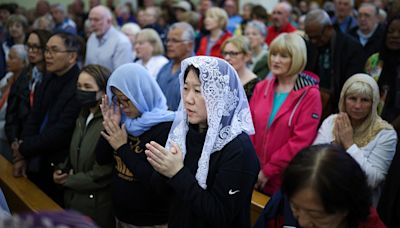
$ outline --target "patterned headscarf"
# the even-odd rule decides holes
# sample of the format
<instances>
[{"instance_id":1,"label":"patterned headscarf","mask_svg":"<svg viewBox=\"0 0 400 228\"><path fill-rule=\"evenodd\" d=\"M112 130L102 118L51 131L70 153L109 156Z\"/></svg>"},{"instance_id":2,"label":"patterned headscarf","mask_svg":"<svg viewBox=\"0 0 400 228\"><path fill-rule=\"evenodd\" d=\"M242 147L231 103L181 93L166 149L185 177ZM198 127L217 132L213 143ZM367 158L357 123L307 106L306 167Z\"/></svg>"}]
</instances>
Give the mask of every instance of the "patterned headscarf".
<instances>
[{"instance_id":1,"label":"patterned headscarf","mask_svg":"<svg viewBox=\"0 0 400 228\"><path fill-rule=\"evenodd\" d=\"M357 146L362 147L366 146L381 130L386 129L394 129L390 124L383 120L381 118L377 113L377 108L380 98L379 92L379 88L375 80L370 76L366 74L359 73L354 75L347 80L343 86L340 97L339 104L339 112L346 112L345 101L346 96L348 96L348 90L354 82L362 82L367 84L370 86L372 93L370 96L372 99L372 104L371 111L364 121L361 125L354 129L353 133L353 138L354 142Z\"/></svg>"},{"instance_id":2,"label":"patterned headscarf","mask_svg":"<svg viewBox=\"0 0 400 228\"><path fill-rule=\"evenodd\" d=\"M205 100L207 112L207 122L208 126L205 140L201 155L198 162L198 166L196 178L200 186L206 190L206 183L209 167L209 162L211 154L220 150L237 136L243 132L250 134L254 134L254 128L246 95L237 73L231 65L224 60L219 58L204 56L197 56L185 59L182 63L181 68L181 73L179 77L181 92L181 102L168 138L166 146L167 149L171 148L172 142L178 145L185 156L186 152L186 135L188 131L188 118L183 100L184 76L187 67L192 65L200 71L199 79L201 83L201 93Z\"/></svg>"},{"instance_id":3,"label":"patterned headscarf","mask_svg":"<svg viewBox=\"0 0 400 228\"><path fill-rule=\"evenodd\" d=\"M174 118L174 113L167 110L166 98L155 80L144 67L136 63L128 63L119 67L113 72L108 81L107 88L107 94L111 105L114 94L111 88L114 87L119 90L131 101L141 114L141 116L134 118L128 118L122 111L121 123L125 123L126 128L128 133L134 136L138 136L148 130L155 125L164 122L172 121Z\"/></svg>"}]
</instances>

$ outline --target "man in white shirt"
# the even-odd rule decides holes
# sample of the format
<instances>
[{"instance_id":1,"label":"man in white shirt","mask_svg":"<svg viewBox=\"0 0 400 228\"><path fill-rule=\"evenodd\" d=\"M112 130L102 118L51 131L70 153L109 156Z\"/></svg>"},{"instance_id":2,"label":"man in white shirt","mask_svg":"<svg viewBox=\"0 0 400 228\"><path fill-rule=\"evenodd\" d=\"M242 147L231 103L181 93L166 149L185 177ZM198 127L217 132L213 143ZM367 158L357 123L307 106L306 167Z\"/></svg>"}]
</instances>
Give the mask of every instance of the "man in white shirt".
<instances>
[{"instance_id":1,"label":"man in white shirt","mask_svg":"<svg viewBox=\"0 0 400 228\"><path fill-rule=\"evenodd\" d=\"M133 56L131 50L132 49L131 44L127 36L115 29L112 25L112 16L111 11L106 7L101 5L93 8L89 14L89 19L93 33L90 36L87 42L86 58L85 65L92 64L98 64L108 68L109 70L114 71L119 66L133 61Z\"/></svg>"}]
</instances>

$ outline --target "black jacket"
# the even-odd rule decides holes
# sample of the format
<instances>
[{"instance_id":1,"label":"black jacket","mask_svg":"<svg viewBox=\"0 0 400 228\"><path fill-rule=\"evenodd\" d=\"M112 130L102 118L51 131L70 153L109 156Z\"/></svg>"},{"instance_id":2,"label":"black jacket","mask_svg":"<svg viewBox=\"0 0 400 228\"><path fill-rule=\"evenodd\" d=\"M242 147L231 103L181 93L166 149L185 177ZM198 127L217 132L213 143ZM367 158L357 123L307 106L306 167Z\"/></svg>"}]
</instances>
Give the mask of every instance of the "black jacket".
<instances>
[{"instance_id":1,"label":"black jacket","mask_svg":"<svg viewBox=\"0 0 400 228\"><path fill-rule=\"evenodd\" d=\"M378 25L372 36L369 38L367 42L363 48L364 61L366 61L371 55L380 51L384 35L384 27L380 24L378 24ZM357 32L358 28L358 26L350 30L349 35L350 35L356 39L359 43L359 36Z\"/></svg>"},{"instance_id":2,"label":"black jacket","mask_svg":"<svg viewBox=\"0 0 400 228\"><path fill-rule=\"evenodd\" d=\"M331 40L330 46L331 52L331 64L332 68L331 77L333 77L332 82L332 88L333 96L330 102L331 108L333 113L335 113L339 110L337 106L339 101L341 89L342 89L343 85L347 79L356 73L360 73L364 71L364 61L362 49L361 45L355 40L351 36L344 34L340 32L336 32L336 34ZM319 53L318 48L310 43L307 43L307 61L306 70L316 73L318 72L318 67Z\"/></svg>"},{"instance_id":3,"label":"black jacket","mask_svg":"<svg viewBox=\"0 0 400 228\"><path fill-rule=\"evenodd\" d=\"M45 155L47 161L56 164L65 160L68 150L76 120L79 114L81 108L75 97L77 79L80 71L78 66L74 65L70 70L63 75L59 76L52 74L44 77L45 79L40 86L43 93L37 96L37 100L32 110L24 127L22 135L23 142L20 146L20 151L26 159L38 155Z\"/></svg>"},{"instance_id":4,"label":"black jacket","mask_svg":"<svg viewBox=\"0 0 400 228\"><path fill-rule=\"evenodd\" d=\"M180 227L184 228L189 227L193 228L198 227L216 227L220 228L227 227L250 227L250 210L253 187L256 181L260 169L257 157L253 146L248 135L244 133L239 135L225 146L223 149L212 154L210 158L209 169L207 180L207 189L202 189L199 185L195 177L206 133L199 133L191 127L187 133L186 144L187 152L184 161L184 167L173 177L168 182L174 192L168 225L170 228Z\"/></svg>"},{"instance_id":5,"label":"black jacket","mask_svg":"<svg viewBox=\"0 0 400 228\"><path fill-rule=\"evenodd\" d=\"M105 139L101 137L96 149L97 162L102 165L107 164L114 161L115 167L113 174L112 189L113 210L116 216L120 221L137 226L150 226L167 224L168 220L169 201L168 194L165 190L166 186L162 184L158 185L159 181L152 181L161 179L160 176L147 161L145 153L145 144L154 141L161 145L165 145L172 122L165 122L154 126L150 129L137 137L131 136L128 137L128 143L123 145L114 152L112 148ZM153 186L155 182L157 185Z\"/></svg>"},{"instance_id":6,"label":"black jacket","mask_svg":"<svg viewBox=\"0 0 400 228\"><path fill-rule=\"evenodd\" d=\"M29 114L31 110L30 99L30 91L29 87L30 79L30 75L28 71L24 71L12 85L10 91L8 98L6 116L5 131L8 141L10 144L16 139L20 139L21 137L23 127L28 118ZM34 93L37 94L38 90ZM39 85L36 86L39 87Z\"/></svg>"}]
</instances>

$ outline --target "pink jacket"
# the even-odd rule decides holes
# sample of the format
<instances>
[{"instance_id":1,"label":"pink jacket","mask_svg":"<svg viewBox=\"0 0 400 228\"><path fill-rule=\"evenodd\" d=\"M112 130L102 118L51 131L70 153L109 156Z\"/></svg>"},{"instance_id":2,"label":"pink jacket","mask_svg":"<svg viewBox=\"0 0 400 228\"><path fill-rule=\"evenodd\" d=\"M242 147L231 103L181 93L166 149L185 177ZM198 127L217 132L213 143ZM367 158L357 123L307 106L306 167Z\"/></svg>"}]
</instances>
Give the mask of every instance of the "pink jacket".
<instances>
[{"instance_id":1,"label":"pink jacket","mask_svg":"<svg viewBox=\"0 0 400 228\"><path fill-rule=\"evenodd\" d=\"M250 136L256 150L260 163L262 172L268 177L268 181L264 191L266 194L271 195L278 190L281 184L281 175L293 157L302 149L312 144L317 132L318 126L320 119L322 108L317 76L308 72L304 72L299 75L294 88L289 94L277 113L269 129L267 125L272 109L276 81L274 76L272 79L267 79L257 84L250 102L250 107L253 121L255 128L255 135Z\"/></svg>"}]
</instances>

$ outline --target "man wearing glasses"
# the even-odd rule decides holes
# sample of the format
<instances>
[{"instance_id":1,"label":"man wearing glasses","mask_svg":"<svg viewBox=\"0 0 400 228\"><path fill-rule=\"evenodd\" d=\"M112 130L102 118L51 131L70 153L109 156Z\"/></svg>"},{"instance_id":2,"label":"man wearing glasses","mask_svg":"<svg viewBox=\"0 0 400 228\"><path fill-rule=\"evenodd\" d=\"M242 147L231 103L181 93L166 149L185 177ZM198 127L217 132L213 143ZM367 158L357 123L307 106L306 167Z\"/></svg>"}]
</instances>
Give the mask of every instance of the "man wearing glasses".
<instances>
[{"instance_id":1,"label":"man wearing glasses","mask_svg":"<svg viewBox=\"0 0 400 228\"><path fill-rule=\"evenodd\" d=\"M191 25L185 22L179 22L172 25L168 33L166 42L167 50L167 56L170 60L167 64L162 67L157 76L157 81L164 94L166 97L169 110L176 111L178 108L181 96L180 95L179 75L181 71L181 61L189 57L194 55L193 49L194 47L194 31Z\"/></svg>"},{"instance_id":2,"label":"man wearing glasses","mask_svg":"<svg viewBox=\"0 0 400 228\"><path fill-rule=\"evenodd\" d=\"M29 117L23 128L22 137L17 148L13 150L14 162L14 173L20 174L16 176L27 176L51 198L61 205L63 201L61 190L56 187L52 177L54 165L64 161L68 152L70 142L76 119L81 108L79 103L75 98L76 85L80 69L77 64L77 59L81 49L81 43L76 36L68 33L56 33L48 40L45 50L45 56L46 68L48 73L41 84Z\"/></svg>"},{"instance_id":3,"label":"man wearing glasses","mask_svg":"<svg viewBox=\"0 0 400 228\"><path fill-rule=\"evenodd\" d=\"M358 42L348 35L336 31L327 13L322 10L318 9L310 12L306 15L305 24L305 32L308 39L307 54L307 64L306 69L317 74L320 78L320 87L323 109L322 120L330 114L337 112L337 105L339 101L340 93L342 87L347 78L356 73L363 72L363 67L365 60L362 53L362 47Z\"/></svg>"}]
</instances>

